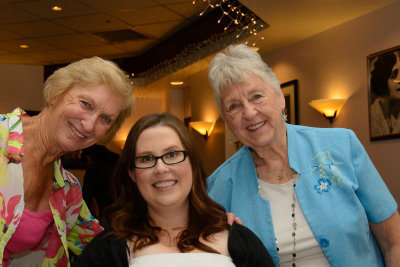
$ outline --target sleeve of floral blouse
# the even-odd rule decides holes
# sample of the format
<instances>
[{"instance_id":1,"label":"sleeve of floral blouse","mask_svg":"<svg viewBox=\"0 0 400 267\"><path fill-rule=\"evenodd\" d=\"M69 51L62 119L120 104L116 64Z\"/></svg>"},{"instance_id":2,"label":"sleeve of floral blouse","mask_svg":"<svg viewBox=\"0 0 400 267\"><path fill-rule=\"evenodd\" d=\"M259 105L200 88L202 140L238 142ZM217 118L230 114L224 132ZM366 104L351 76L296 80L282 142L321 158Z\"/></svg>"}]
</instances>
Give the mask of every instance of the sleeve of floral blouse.
<instances>
[{"instance_id":1,"label":"sleeve of floral blouse","mask_svg":"<svg viewBox=\"0 0 400 267\"><path fill-rule=\"evenodd\" d=\"M78 218L75 224L68 235L67 239L69 248L75 255L80 255L82 251L92 240L96 235L103 231L103 229L100 225L97 219L92 216L84 200L82 200L82 204Z\"/></svg>"}]
</instances>

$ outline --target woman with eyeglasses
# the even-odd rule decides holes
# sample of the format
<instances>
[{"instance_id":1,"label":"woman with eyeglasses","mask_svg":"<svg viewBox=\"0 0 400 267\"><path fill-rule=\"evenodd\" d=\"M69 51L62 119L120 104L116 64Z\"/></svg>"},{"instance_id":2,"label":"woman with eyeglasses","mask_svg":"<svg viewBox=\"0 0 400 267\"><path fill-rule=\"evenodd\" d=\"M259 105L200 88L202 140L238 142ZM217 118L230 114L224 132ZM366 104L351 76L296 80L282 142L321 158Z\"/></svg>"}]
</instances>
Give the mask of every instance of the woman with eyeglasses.
<instances>
[{"instance_id":1,"label":"woman with eyeglasses","mask_svg":"<svg viewBox=\"0 0 400 267\"><path fill-rule=\"evenodd\" d=\"M115 171L112 184L115 201L108 209L108 215L110 228L97 236L88 246L72 266L164 266L217 266L221 267L238 266L274 266L268 253L260 241L249 229L235 223L231 227L227 222L227 217L224 209L206 194L206 176L198 153L187 129L179 119L167 113L151 114L140 119L133 127L130 132Z\"/></svg>"}]
</instances>

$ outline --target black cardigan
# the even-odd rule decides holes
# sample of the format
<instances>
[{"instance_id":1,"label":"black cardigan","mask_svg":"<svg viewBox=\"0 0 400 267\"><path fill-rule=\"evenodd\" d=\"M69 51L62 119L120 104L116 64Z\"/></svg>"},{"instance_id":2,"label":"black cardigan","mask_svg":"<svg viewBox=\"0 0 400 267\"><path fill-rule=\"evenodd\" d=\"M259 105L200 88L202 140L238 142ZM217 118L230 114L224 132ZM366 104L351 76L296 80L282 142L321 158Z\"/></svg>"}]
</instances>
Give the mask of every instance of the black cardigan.
<instances>
[{"instance_id":1,"label":"black cardigan","mask_svg":"<svg viewBox=\"0 0 400 267\"><path fill-rule=\"evenodd\" d=\"M228 240L228 250L233 261L237 267L270 267L275 266L270 256L260 240L251 230L241 225L234 223L231 228ZM90 244L86 247L82 253L72 264L73 267L111 266L116 267L127 267L129 266L127 254L128 252L128 248L125 241L119 240L113 235L107 235L105 231L95 237Z\"/></svg>"}]
</instances>

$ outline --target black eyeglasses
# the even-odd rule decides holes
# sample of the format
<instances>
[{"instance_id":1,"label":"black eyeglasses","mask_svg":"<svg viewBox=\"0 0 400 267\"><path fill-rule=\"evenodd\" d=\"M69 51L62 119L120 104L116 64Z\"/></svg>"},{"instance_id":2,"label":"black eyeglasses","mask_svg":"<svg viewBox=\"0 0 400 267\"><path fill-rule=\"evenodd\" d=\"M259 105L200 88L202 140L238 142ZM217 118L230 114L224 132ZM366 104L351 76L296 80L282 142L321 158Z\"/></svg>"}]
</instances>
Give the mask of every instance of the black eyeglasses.
<instances>
[{"instance_id":1,"label":"black eyeglasses","mask_svg":"<svg viewBox=\"0 0 400 267\"><path fill-rule=\"evenodd\" d=\"M148 155L136 157L134 158L133 163L134 167L140 169L145 169L154 167L156 164L158 159L160 159L167 165L174 165L182 162L186 159L187 155L187 151L183 150L179 150L181 151L171 151L164 154L160 156L154 156Z\"/></svg>"}]
</instances>

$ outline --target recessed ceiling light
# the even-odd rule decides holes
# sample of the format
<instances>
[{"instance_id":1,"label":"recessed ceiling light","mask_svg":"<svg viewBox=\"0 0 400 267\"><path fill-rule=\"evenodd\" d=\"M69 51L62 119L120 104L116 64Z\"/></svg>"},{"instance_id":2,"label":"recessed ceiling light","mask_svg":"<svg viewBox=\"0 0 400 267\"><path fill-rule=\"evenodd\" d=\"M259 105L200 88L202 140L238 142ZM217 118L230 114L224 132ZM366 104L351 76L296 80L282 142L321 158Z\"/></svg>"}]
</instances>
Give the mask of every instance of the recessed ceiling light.
<instances>
[{"instance_id":1,"label":"recessed ceiling light","mask_svg":"<svg viewBox=\"0 0 400 267\"><path fill-rule=\"evenodd\" d=\"M172 85L181 85L185 82L181 81L173 81L169 83Z\"/></svg>"},{"instance_id":2,"label":"recessed ceiling light","mask_svg":"<svg viewBox=\"0 0 400 267\"><path fill-rule=\"evenodd\" d=\"M57 6L53 6L51 9L54 11L59 12L57 11L62 11L62 7Z\"/></svg>"},{"instance_id":3,"label":"recessed ceiling light","mask_svg":"<svg viewBox=\"0 0 400 267\"><path fill-rule=\"evenodd\" d=\"M22 44L18 47L25 49L25 48L29 48L29 45L23 44Z\"/></svg>"}]
</instances>

